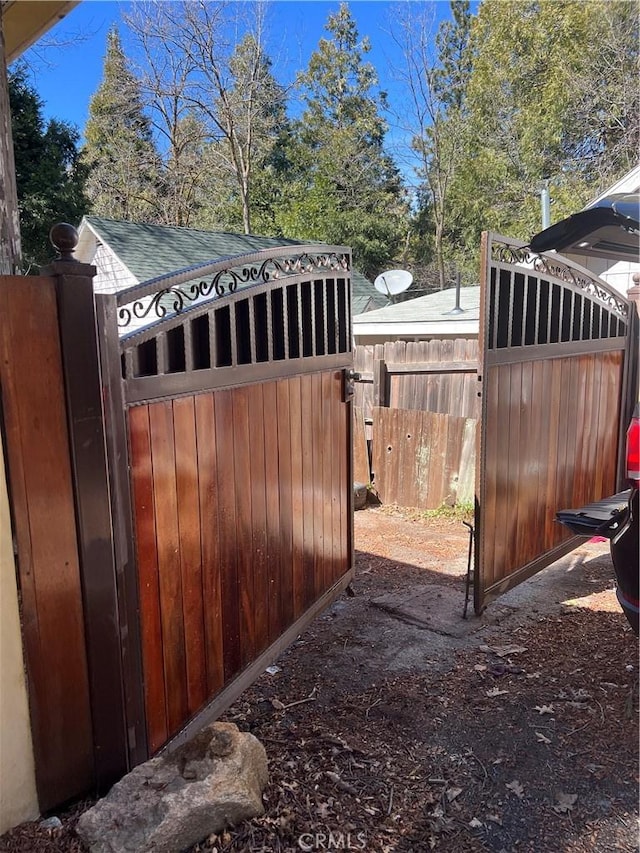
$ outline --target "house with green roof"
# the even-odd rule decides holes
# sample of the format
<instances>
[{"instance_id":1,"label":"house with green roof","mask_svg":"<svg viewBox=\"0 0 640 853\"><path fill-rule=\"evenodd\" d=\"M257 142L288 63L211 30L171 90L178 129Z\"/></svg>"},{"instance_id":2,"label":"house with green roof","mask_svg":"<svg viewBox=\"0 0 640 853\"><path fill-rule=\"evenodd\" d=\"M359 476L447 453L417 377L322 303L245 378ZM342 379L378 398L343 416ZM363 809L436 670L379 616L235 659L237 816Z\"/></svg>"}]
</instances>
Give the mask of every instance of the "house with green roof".
<instances>
[{"instance_id":1,"label":"house with green roof","mask_svg":"<svg viewBox=\"0 0 640 853\"><path fill-rule=\"evenodd\" d=\"M450 288L353 316L353 337L356 345L378 344L395 341L452 340L458 338L477 339L479 333L480 285L461 287L458 302L455 288Z\"/></svg>"},{"instance_id":2,"label":"house with green roof","mask_svg":"<svg viewBox=\"0 0 640 853\"><path fill-rule=\"evenodd\" d=\"M79 241L74 255L79 261L94 264L97 269L94 285L96 292L112 293L180 269L218 259L281 246L302 246L306 241L222 232L214 232L175 226L144 224L88 216L83 218L79 228ZM352 270L352 314L360 314L387 304L387 298L376 291L372 283L356 270Z\"/></svg>"}]
</instances>

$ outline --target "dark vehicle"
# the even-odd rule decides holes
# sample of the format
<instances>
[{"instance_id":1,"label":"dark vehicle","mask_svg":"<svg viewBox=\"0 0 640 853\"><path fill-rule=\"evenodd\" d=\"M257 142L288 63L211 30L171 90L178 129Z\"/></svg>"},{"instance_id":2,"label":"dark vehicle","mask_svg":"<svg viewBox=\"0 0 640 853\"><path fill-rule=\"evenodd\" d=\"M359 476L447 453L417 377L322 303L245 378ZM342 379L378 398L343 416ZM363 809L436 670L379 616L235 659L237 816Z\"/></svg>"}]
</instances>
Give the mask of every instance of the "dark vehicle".
<instances>
[{"instance_id":1,"label":"dark vehicle","mask_svg":"<svg viewBox=\"0 0 640 853\"><path fill-rule=\"evenodd\" d=\"M617 598L635 634L639 629L640 527L639 522L640 452L640 407L638 403L637 364L631 367L636 371L635 380L630 383L634 396L631 404L636 403L627 433L626 464L626 476L629 488L617 494L580 508L563 510L556 514L556 518L576 534L592 537L601 536L609 539L617 586ZM578 254L620 260L637 260L640 234L640 196L635 195L613 196L603 199L595 206L567 218L542 231L531 240L530 247L537 252L545 252L552 249L571 254Z\"/></svg>"}]
</instances>

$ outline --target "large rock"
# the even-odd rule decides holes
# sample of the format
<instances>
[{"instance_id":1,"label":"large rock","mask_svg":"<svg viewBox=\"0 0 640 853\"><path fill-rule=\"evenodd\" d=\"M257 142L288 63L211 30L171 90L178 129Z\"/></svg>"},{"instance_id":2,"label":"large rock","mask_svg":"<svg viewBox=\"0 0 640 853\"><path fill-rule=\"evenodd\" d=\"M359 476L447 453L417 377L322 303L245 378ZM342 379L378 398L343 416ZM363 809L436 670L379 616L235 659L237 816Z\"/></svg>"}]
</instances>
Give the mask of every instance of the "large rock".
<instances>
[{"instance_id":1,"label":"large rock","mask_svg":"<svg viewBox=\"0 0 640 853\"><path fill-rule=\"evenodd\" d=\"M168 755L155 758L137 767L114 786L108 795L82 816L77 826L77 832L93 853L176 853L229 826L263 813L262 794L268 778L266 753L261 743L251 734L239 732L233 723L215 723L201 731L193 740Z\"/></svg>"}]
</instances>

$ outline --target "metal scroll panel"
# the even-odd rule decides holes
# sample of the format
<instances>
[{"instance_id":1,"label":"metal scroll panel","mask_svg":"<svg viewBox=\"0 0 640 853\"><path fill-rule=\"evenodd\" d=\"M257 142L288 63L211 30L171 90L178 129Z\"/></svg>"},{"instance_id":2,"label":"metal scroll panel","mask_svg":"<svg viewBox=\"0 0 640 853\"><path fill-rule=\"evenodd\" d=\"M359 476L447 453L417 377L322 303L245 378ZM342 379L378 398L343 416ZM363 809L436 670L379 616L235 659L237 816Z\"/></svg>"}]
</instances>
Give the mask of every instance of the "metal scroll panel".
<instances>
[{"instance_id":1,"label":"metal scroll panel","mask_svg":"<svg viewBox=\"0 0 640 853\"><path fill-rule=\"evenodd\" d=\"M556 510L597 500L616 491L620 412L627 395L630 308L626 300L590 273L560 256L532 255L523 243L487 233L483 235L480 343L481 347L480 387L482 410L477 482L475 608L478 614L491 599L507 591L574 548L580 542L555 521Z\"/></svg>"},{"instance_id":2,"label":"metal scroll panel","mask_svg":"<svg viewBox=\"0 0 640 853\"><path fill-rule=\"evenodd\" d=\"M117 314L127 402L135 403L167 395L233 386L316 370L348 367L351 363L351 252L341 247L289 246L218 261L163 277L117 294Z\"/></svg>"}]
</instances>

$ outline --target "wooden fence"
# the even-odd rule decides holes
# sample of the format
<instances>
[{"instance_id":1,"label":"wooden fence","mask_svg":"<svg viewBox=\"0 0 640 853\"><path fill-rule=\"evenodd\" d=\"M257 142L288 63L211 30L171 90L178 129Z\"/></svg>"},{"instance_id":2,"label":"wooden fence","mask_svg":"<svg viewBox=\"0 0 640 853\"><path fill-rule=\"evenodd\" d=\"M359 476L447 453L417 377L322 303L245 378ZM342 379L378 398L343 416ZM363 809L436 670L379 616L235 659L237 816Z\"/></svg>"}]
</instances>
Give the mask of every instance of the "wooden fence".
<instances>
[{"instance_id":1,"label":"wooden fence","mask_svg":"<svg viewBox=\"0 0 640 853\"><path fill-rule=\"evenodd\" d=\"M476 422L480 412L477 373L478 346L476 339L459 339L365 345L355 347L355 370L360 376L355 385L354 476L358 482L372 482L382 502L422 508L436 508L446 503L472 502L474 494Z\"/></svg>"},{"instance_id":2,"label":"wooden fence","mask_svg":"<svg viewBox=\"0 0 640 853\"><path fill-rule=\"evenodd\" d=\"M354 404L364 410L365 419L371 419L373 406L436 412L466 418L479 418L480 404L477 385L478 343L476 339L457 339L410 342L401 341L355 347L354 368L361 378L356 382Z\"/></svg>"},{"instance_id":3,"label":"wooden fence","mask_svg":"<svg viewBox=\"0 0 640 853\"><path fill-rule=\"evenodd\" d=\"M347 248L319 246L281 247L191 267L115 294L93 294L94 268L70 257L78 236L67 226L57 226L53 233L61 256L42 277L0 277L0 428L4 438L19 579L38 800L43 812L90 791L105 791L127 771L163 748L172 749L219 715L350 582L353 575L352 515L351 258Z\"/></svg>"}]
</instances>

